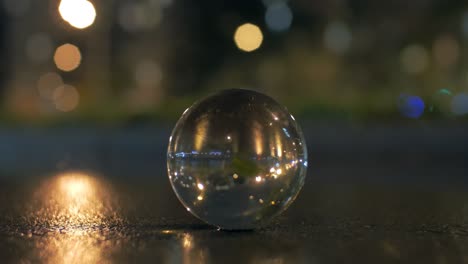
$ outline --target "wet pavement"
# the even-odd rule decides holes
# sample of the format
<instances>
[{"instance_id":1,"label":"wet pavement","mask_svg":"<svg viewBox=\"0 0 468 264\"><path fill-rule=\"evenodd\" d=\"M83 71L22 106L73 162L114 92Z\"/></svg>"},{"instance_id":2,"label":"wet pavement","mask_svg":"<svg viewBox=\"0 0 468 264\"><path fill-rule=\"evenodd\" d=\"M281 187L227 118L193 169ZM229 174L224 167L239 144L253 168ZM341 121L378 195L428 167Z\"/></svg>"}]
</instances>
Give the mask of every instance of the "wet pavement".
<instances>
[{"instance_id":1,"label":"wet pavement","mask_svg":"<svg viewBox=\"0 0 468 264\"><path fill-rule=\"evenodd\" d=\"M100 168L113 168L108 170L95 167L77 166L75 162L55 167L45 159L33 166L41 173L34 173L26 169L0 173L0 263L468 263L468 199L467 184L468 170L465 137L450 136L444 143L431 145L423 142L443 141L434 130L422 137L405 132L388 144L375 145L384 137L366 130L362 133L351 133L355 139L344 142L343 137L338 137L341 145L328 144L325 137L310 146L310 168L305 186L295 203L281 216L268 225L257 230L238 232L219 231L192 217L177 200L166 177L164 162L159 156L164 150L156 151L155 162L143 168L131 170L149 162L144 144L108 144L97 163L105 163ZM127 155L106 149L120 147L128 153L143 153L139 155ZM70 155L69 160L80 160L79 156ZM314 150L321 154L314 156Z\"/></svg>"},{"instance_id":2,"label":"wet pavement","mask_svg":"<svg viewBox=\"0 0 468 264\"><path fill-rule=\"evenodd\" d=\"M468 195L462 192L421 191L354 186L313 185L310 181L291 208L267 226L254 231L232 232L220 231L201 222L186 212L173 195L167 182L132 184L125 183L111 184L104 178L96 177L83 173L66 173L29 184L3 184L0 223L0 257L3 263L214 263L435 263L464 263L468 261ZM83 187L73 179L86 179Z\"/></svg>"}]
</instances>

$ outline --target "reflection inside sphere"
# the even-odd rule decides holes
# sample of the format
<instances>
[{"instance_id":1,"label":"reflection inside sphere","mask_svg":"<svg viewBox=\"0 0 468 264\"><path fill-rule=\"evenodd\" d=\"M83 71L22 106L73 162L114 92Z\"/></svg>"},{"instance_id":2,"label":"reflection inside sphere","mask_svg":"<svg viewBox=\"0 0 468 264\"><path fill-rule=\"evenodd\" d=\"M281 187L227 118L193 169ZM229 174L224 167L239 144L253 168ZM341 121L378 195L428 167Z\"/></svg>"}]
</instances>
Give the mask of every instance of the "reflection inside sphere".
<instances>
[{"instance_id":1,"label":"reflection inside sphere","mask_svg":"<svg viewBox=\"0 0 468 264\"><path fill-rule=\"evenodd\" d=\"M296 122L286 109L266 95L246 90L234 89L221 92L195 104L185 112L175 127L170 140L168 151L168 167L171 183L177 195L188 211L207 222L226 229L249 229L263 224L286 209L295 198L304 182L307 163L307 153L303 136Z\"/></svg>"}]
</instances>

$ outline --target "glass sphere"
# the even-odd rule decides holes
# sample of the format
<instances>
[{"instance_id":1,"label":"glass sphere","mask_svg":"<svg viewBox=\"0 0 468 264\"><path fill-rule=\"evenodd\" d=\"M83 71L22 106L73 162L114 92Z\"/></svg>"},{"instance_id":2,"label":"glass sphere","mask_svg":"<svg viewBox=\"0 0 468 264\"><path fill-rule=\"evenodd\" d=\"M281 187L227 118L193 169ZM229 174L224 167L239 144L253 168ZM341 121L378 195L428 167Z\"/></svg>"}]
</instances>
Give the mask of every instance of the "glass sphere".
<instances>
[{"instance_id":1,"label":"glass sphere","mask_svg":"<svg viewBox=\"0 0 468 264\"><path fill-rule=\"evenodd\" d=\"M254 91L238 89L222 91L197 102L185 111L177 123L170 137L167 158L169 178L174 191L181 202L193 215L208 223L223 229L252 229L262 225L281 213L294 201L305 181L307 162L307 153L305 141L300 128L292 115L284 107L268 96Z\"/></svg>"}]
</instances>

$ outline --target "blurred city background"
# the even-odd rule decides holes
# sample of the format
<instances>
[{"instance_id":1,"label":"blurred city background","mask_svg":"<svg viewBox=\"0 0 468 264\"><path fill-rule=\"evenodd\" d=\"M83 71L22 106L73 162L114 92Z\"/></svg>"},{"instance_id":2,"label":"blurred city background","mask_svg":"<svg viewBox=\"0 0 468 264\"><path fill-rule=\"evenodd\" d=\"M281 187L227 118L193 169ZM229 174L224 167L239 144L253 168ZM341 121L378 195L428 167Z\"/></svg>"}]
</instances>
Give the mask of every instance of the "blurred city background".
<instances>
[{"instance_id":1,"label":"blurred city background","mask_svg":"<svg viewBox=\"0 0 468 264\"><path fill-rule=\"evenodd\" d=\"M435 0L395 1L335 0L331 1L279 0L243 1L129 0L98 1L78 0L1 0L0 9L0 92L1 122L8 124L47 124L59 122L79 122L101 124L165 119L174 121L185 108L195 100L215 91L230 88L247 88L265 92L284 104L296 115L307 118L362 120L426 119L461 120L468 112L468 51L468 4L463 1L439 1Z\"/></svg>"},{"instance_id":2,"label":"blurred city background","mask_svg":"<svg viewBox=\"0 0 468 264\"><path fill-rule=\"evenodd\" d=\"M310 152L310 181L353 182L431 182L458 185L465 183L468 136L466 120L468 106L468 3L461 1L418 0L409 2L401 0L388 2L359 0L310 1L300 0L222 1L150 0L127 1L65 0L0 0L0 129L0 177L12 180L14 175L49 175L61 170L88 170L113 177L119 175L166 176L165 155L170 132L180 114L195 101L221 89L246 88L264 92L289 108L304 129ZM449 169L450 177L439 177ZM352 175L340 171L353 171Z\"/></svg>"}]
</instances>

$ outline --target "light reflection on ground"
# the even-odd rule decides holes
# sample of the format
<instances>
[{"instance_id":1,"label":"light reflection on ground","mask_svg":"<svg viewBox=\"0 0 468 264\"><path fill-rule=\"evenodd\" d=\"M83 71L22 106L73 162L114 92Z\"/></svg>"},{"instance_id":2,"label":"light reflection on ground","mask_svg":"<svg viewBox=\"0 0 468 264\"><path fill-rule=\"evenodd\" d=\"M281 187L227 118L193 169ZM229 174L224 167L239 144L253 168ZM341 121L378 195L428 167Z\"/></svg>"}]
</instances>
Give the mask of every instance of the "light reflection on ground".
<instances>
[{"instance_id":1,"label":"light reflection on ground","mask_svg":"<svg viewBox=\"0 0 468 264\"><path fill-rule=\"evenodd\" d=\"M119 218L118 207L110 186L100 179L84 173L74 172L69 172L58 175L42 183L38 189L34 194L34 201L35 205L31 208L30 215L36 218L37 221L46 221L49 226L65 229L77 226L94 226L105 225L108 220Z\"/></svg>"},{"instance_id":2,"label":"light reflection on ground","mask_svg":"<svg viewBox=\"0 0 468 264\"><path fill-rule=\"evenodd\" d=\"M332 191L320 186L306 193L280 222L274 223L266 228L252 232L222 232L202 224L185 212L171 192L168 184L163 182L145 183L139 186L133 183L113 181L111 186L108 180L85 173L65 173L50 178L37 185L32 179L29 185L0 185L0 220L0 263L218 263L396 263L461 263L468 258L468 226L465 222L468 197L465 193L403 192L361 189L353 190L341 189Z\"/></svg>"},{"instance_id":3,"label":"light reflection on ground","mask_svg":"<svg viewBox=\"0 0 468 264\"><path fill-rule=\"evenodd\" d=\"M108 252L114 251L118 248L116 244L110 241L106 241L104 236L102 236L97 232L89 233L88 231L77 228L74 230L68 230L67 233L49 234L41 239L36 240L35 244L35 248L37 251L37 255L41 262L48 263L100 263L109 263L108 257Z\"/></svg>"},{"instance_id":4,"label":"light reflection on ground","mask_svg":"<svg viewBox=\"0 0 468 264\"><path fill-rule=\"evenodd\" d=\"M35 240L35 248L40 262L51 263L108 263L106 253L111 249L116 251L117 245L106 240L102 230L111 222L115 222L119 217L118 209L111 187L102 180L85 173L77 172L67 172L51 178L42 183L33 195L33 205L30 209L30 215L34 220L34 222L47 227L45 235L40 239Z\"/></svg>"},{"instance_id":5,"label":"light reflection on ground","mask_svg":"<svg viewBox=\"0 0 468 264\"><path fill-rule=\"evenodd\" d=\"M161 249L159 260L164 259L169 262L180 263L205 263L206 248L198 249L193 235L183 230L173 229L150 225L143 228L139 225L136 227L123 220L114 191L109 184L102 179L83 172L66 172L50 178L39 184L37 190L32 194L31 205L27 211L27 222L31 225L29 229L21 233L21 237L29 239L32 247L22 260L27 263L31 262L50 263L111 263L118 262L114 256L121 254L129 247L133 252L123 253L131 255L145 249L147 243L139 239L143 235L154 238L161 242L168 241ZM137 230L145 230L141 233Z\"/></svg>"}]
</instances>

